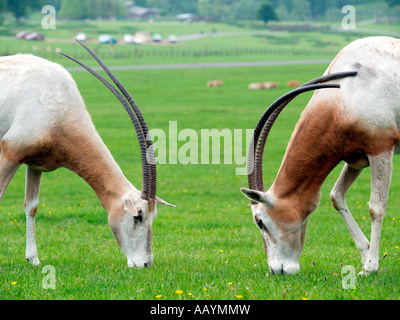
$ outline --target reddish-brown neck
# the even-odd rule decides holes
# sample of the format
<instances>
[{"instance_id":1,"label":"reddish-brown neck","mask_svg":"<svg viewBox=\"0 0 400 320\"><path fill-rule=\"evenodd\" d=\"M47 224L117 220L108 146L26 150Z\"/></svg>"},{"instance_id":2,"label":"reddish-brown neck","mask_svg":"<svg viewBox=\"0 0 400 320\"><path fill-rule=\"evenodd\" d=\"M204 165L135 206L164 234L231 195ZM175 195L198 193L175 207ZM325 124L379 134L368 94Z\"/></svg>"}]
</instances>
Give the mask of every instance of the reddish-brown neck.
<instances>
[{"instance_id":1,"label":"reddish-brown neck","mask_svg":"<svg viewBox=\"0 0 400 320\"><path fill-rule=\"evenodd\" d=\"M311 213L319 199L321 185L329 174L342 158L340 142L336 134L334 114L322 111L318 114L313 115L309 113L307 115L303 114L293 134L277 177L272 187L273 194L278 199L290 199L290 202L305 214Z\"/></svg>"},{"instance_id":2,"label":"reddish-brown neck","mask_svg":"<svg viewBox=\"0 0 400 320\"><path fill-rule=\"evenodd\" d=\"M79 134L79 137L75 137L73 133L79 132L79 130L70 130L68 134L58 135L58 141L60 148L59 154L64 154L61 165L71 170L80 176L92 187L105 209L109 212L115 209L115 206L121 204L121 198L125 193L132 189L132 186L123 174L117 163L116 163L108 149L97 134Z\"/></svg>"}]
</instances>

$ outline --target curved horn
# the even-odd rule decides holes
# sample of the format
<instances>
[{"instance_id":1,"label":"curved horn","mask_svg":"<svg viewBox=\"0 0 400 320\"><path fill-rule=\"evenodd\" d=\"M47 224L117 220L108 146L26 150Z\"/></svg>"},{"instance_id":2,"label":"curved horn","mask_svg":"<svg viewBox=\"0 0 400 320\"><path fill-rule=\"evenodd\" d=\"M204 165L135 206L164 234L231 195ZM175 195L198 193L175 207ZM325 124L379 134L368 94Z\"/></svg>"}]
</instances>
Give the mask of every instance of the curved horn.
<instances>
[{"instance_id":1,"label":"curved horn","mask_svg":"<svg viewBox=\"0 0 400 320\"><path fill-rule=\"evenodd\" d=\"M147 144L140 121L137 116L133 113L132 109L127 102L120 92L115 89L105 78L88 66L76 59L64 53L60 52L64 56L68 58L77 63L94 75L98 79L115 95L122 104L127 112L134 126L139 142L140 149L142 162L142 193L141 197L144 199L149 200L150 192L150 180L149 165L146 159L146 148ZM155 193L154 196L152 199L155 199Z\"/></svg>"},{"instance_id":2,"label":"curved horn","mask_svg":"<svg viewBox=\"0 0 400 320\"><path fill-rule=\"evenodd\" d=\"M253 134L253 137L249 148L248 157L248 180L250 188L261 191L265 191L264 189L262 173L262 159L266 140L273 124L276 119L285 106L298 95L307 91L325 88L340 88L340 85L336 84L319 84L319 83L341 78L351 76L355 76L358 72L344 72L327 75L312 80L293 90L279 98L265 111L258 122Z\"/></svg>"},{"instance_id":3,"label":"curved horn","mask_svg":"<svg viewBox=\"0 0 400 320\"><path fill-rule=\"evenodd\" d=\"M145 138L147 149L147 163L149 175L149 196L152 200L156 198L156 182L157 178L155 154L151 137L149 133L148 127L140 110L132 97L122 84L111 71L95 53L87 46L82 42L77 39L75 39L78 43L82 45L92 56L109 76L116 85L131 106L137 117L142 128L143 134Z\"/></svg>"}]
</instances>

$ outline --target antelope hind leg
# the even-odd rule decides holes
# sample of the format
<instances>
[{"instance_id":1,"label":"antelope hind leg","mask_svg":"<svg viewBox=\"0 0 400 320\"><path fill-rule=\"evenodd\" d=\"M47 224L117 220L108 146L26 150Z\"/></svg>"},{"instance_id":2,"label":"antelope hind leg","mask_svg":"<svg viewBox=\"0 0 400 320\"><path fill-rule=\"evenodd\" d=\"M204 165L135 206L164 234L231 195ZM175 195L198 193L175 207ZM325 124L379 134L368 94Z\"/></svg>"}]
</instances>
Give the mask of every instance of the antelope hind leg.
<instances>
[{"instance_id":1,"label":"antelope hind leg","mask_svg":"<svg viewBox=\"0 0 400 320\"><path fill-rule=\"evenodd\" d=\"M371 221L371 237L370 248L368 252L367 258L364 264L363 269L359 274L367 274L378 271L379 265L379 249L382 224L385 214L389 190L392 174L392 165L394 150L393 150L379 154L376 156L368 156L371 168L371 192L369 208Z\"/></svg>"}]
</instances>

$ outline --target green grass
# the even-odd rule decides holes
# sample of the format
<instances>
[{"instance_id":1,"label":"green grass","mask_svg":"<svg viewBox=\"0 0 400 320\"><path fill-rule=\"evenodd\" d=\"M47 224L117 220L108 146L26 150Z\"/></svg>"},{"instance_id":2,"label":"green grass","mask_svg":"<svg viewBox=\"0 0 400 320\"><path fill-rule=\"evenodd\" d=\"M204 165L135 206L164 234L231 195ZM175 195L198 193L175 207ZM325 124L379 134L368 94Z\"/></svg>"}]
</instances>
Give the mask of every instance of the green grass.
<instances>
[{"instance_id":1,"label":"green grass","mask_svg":"<svg viewBox=\"0 0 400 320\"><path fill-rule=\"evenodd\" d=\"M42 266L52 265L56 272L56 290L44 289L42 268L28 265L25 261L25 216L23 208L25 168L21 167L9 186L0 205L0 299L233 299L398 299L400 295L400 245L399 162L395 157L395 168L381 242L381 265L378 273L365 278L357 278L356 290L344 290L341 283L342 265L353 265L358 272L361 267L361 258L340 216L330 205L329 192L340 172L341 164L331 173L323 186L320 205L309 219L306 242L300 259L301 273L291 276L272 276L269 271L260 233L253 222L248 200L238 191L247 184L247 177L235 175L235 169L244 165L224 164L223 157L220 164L158 164L158 195L178 207L174 209L158 206L158 217L153 226L154 266L146 269L130 269L107 224L107 215L90 187L76 175L64 169L44 174L40 194L40 205L36 226L38 251ZM303 82L319 76L325 71L326 65L303 66L167 70L117 71L117 75L132 94L144 114L151 129L162 129L168 136L169 121L176 121L178 130L191 129L200 137L202 129L253 129L261 114L270 103L289 90L285 84L292 78ZM135 47L124 45L110 47L89 43L109 65L153 64L199 62L256 61L333 58L344 45L361 35L355 33L303 32L299 33L270 33L237 36L213 37L190 41L174 47L152 45ZM225 24L198 24L182 25L171 23L91 22L77 23L59 21L56 30L45 30L49 42L37 43L15 40L11 35L20 28L9 24L0 28L1 50L11 53L28 52L46 57L67 67L76 65L54 52L56 47L81 59L90 65L95 65L82 48L70 41L77 32L86 31L94 38L104 31L120 38L125 32L137 30L162 31L164 37L171 33L181 35L211 31L214 27L219 32L259 32L260 26L251 24L241 27ZM130 120L114 97L89 73L79 72L73 74L98 131L128 179L140 189L141 180L139 147ZM271 132L265 156L264 180L267 187L275 177L291 134L300 114L312 93L308 93L297 97L282 113ZM368 209L370 178L367 168L349 191L347 202L357 222L368 237L370 230ZM276 81L280 86L277 90L255 92L246 90L249 82ZM224 80L224 87L207 88L206 83L212 79ZM143 51L141 56L129 55L135 48ZM243 140L242 158L247 153L247 146ZM187 142L179 141L178 149Z\"/></svg>"},{"instance_id":2,"label":"green grass","mask_svg":"<svg viewBox=\"0 0 400 320\"><path fill-rule=\"evenodd\" d=\"M20 169L9 186L1 203L0 216L0 299L194 299L227 300L303 299L398 299L400 295L400 245L399 162L395 157L395 167L387 213L383 228L380 271L368 277L357 278L356 290L345 290L342 286L341 268L345 265L353 265L358 272L361 267L361 258L342 220L329 203L329 192L340 172L340 166L333 171L323 186L320 206L309 219L306 241L300 260L300 274L290 276L274 276L270 274L259 231L253 222L248 200L240 194L239 188L247 185L247 177L234 175L237 165L173 164L158 164L158 195L168 201L176 204L177 208L158 207L159 214L153 226L154 242L154 266L146 269L130 269L107 224L107 216L91 188L76 175L63 169L44 174L41 189L40 207L36 227L38 250L42 266L52 265L56 272L56 290L42 288L42 268L28 265L25 261L25 218L23 210L24 168ZM144 114L150 128L161 128L168 134L169 121L177 121L178 131L187 128L194 129L200 137L200 129L253 129L260 115L270 103L288 90L285 85L288 80L297 79L303 82L321 75L326 65L307 66L170 70L120 71L116 74L132 94ZM141 179L139 154L134 131L126 114L111 93L105 91L100 83L87 73L73 73L97 129L127 177L139 188ZM295 123L311 94L303 94L291 103L276 122L269 138L264 165L264 179L266 186L273 182ZM367 169L350 190L347 201L357 222L368 237L370 228L367 203L369 196L369 172ZM252 92L247 90L248 82L275 80L281 85L277 90ZM207 88L206 84L209 79L223 79L224 87Z\"/></svg>"}]
</instances>

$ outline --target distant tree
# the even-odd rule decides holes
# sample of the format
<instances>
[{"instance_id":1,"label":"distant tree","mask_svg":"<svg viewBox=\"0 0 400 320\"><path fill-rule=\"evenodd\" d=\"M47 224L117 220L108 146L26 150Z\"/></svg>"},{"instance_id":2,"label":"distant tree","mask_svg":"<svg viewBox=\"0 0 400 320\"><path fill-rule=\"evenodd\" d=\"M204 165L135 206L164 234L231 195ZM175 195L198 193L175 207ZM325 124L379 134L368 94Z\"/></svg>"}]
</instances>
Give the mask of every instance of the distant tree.
<instances>
[{"instance_id":1,"label":"distant tree","mask_svg":"<svg viewBox=\"0 0 400 320\"><path fill-rule=\"evenodd\" d=\"M400 0L386 0L386 2L390 8L400 5Z\"/></svg>"},{"instance_id":2,"label":"distant tree","mask_svg":"<svg viewBox=\"0 0 400 320\"><path fill-rule=\"evenodd\" d=\"M230 18L233 20L254 20L255 17L258 9L259 9L259 2L256 0L239 0L235 2L231 8L231 13Z\"/></svg>"},{"instance_id":3,"label":"distant tree","mask_svg":"<svg viewBox=\"0 0 400 320\"><path fill-rule=\"evenodd\" d=\"M314 19L317 18L324 16L327 8L327 3L326 1L316 0L309 0L307 1L311 4L310 5L311 14Z\"/></svg>"},{"instance_id":4,"label":"distant tree","mask_svg":"<svg viewBox=\"0 0 400 320\"><path fill-rule=\"evenodd\" d=\"M260 8L257 12L257 16L256 14L257 19L263 20L266 25L269 21L276 21L279 19L278 18L273 7L271 3L266 2L262 4Z\"/></svg>"},{"instance_id":5,"label":"distant tree","mask_svg":"<svg viewBox=\"0 0 400 320\"><path fill-rule=\"evenodd\" d=\"M387 13L388 23L391 24L391 19L390 10L396 6L400 5L400 0L386 0L387 5L388 3Z\"/></svg>"},{"instance_id":6,"label":"distant tree","mask_svg":"<svg viewBox=\"0 0 400 320\"><path fill-rule=\"evenodd\" d=\"M219 20L224 19L228 16L230 8L230 5L232 1L228 0L198 0L198 13L202 16L208 19L215 20Z\"/></svg>"},{"instance_id":7,"label":"distant tree","mask_svg":"<svg viewBox=\"0 0 400 320\"><path fill-rule=\"evenodd\" d=\"M2 15L6 10L7 6L7 0L0 0L0 23L1 25L4 21L4 19Z\"/></svg>"},{"instance_id":8,"label":"distant tree","mask_svg":"<svg viewBox=\"0 0 400 320\"><path fill-rule=\"evenodd\" d=\"M40 0L8 0L6 9L7 11L12 13L16 19L17 23L20 23L21 18L27 16L30 7L31 8L38 7Z\"/></svg>"},{"instance_id":9,"label":"distant tree","mask_svg":"<svg viewBox=\"0 0 400 320\"><path fill-rule=\"evenodd\" d=\"M292 11L290 16L292 20L296 20L299 21L304 20L310 16L310 3L305 0L293 0L293 4Z\"/></svg>"},{"instance_id":10,"label":"distant tree","mask_svg":"<svg viewBox=\"0 0 400 320\"><path fill-rule=\"evenodd\" d=\"M7 0L0 0L0 14L1 14L6 10L7 6Z\"/></svg>"},{"instance_id":11,"label":"distant tree","mask_svg":"<svg viewBox=\"0 0 400 320\"><path fill-rule=\"evenodd\" d=\"M148 3L147 5L147 0L136 0L134 1L135 5L145 7L147 7Z\"/></svg>"},{"instance_id":12,"label":"distant tree","mask_svg":"<svg viewBox=\"0 0 400 320\"><path fill-rule=\"evenodd\" d=\"M88 15L86 7L84 6L84 2L80 0L63 0L61 6L60 12L59 15L64 18L77 19L83 19L88 18L87 14Z\"/></svg>"},{"instance_id":13,"label":"distant tree","mask_svg":"<svg viewBox=\"0 0 400 320\"><path fill-rule=\"evenodd\" d=\"M107 18L121 15L123 11L122 5L119 0L63 0L61 6L59 15L64 18L77 19L86 19Z\"/></svg>"}]
</instances>

